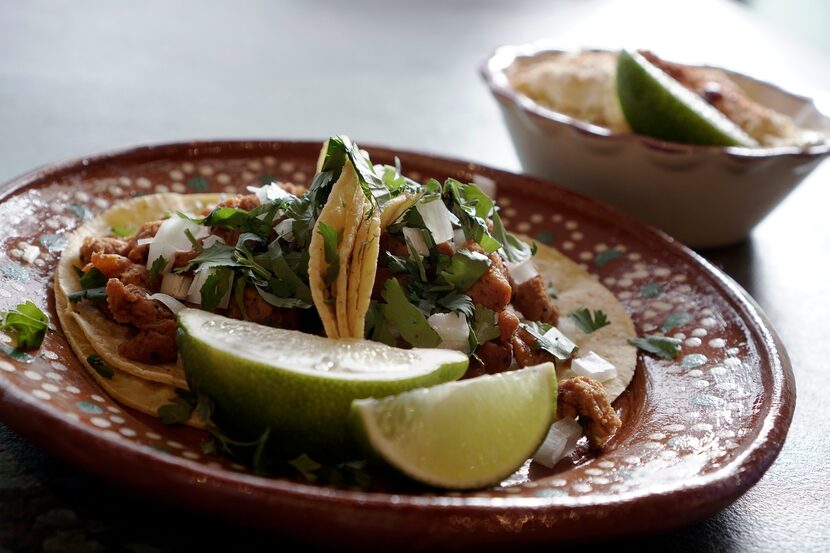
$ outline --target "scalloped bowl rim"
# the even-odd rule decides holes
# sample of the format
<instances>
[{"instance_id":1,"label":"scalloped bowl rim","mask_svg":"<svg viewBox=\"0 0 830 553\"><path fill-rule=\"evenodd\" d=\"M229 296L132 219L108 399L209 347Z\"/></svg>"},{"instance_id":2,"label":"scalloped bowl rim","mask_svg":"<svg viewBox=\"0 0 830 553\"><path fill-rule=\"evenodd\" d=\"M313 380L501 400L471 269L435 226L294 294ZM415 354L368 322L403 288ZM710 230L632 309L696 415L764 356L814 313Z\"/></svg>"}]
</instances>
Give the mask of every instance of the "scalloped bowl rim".
<instances>
[{"instance_id":1,"label":"scalloped bowl rim","mask_svg":"<svg viewBox=\"0 0 830 553\"><path fill-rule=\"evenodd\" d=\"M592 137L631 143L639 143L648 148L670 154L697 154L724 153L731 157L743 159L791 156L798 157L819 157L830 154L830 135L822 142L805 146L747 147L726 147L693 145L668 141L632 133L616 133L608 129L545 107L512 87L505 71L519 59L551 54L559 54L577 50L552 47L551 42L544 40L516 45L504 45L497 48L481 65L480 72L491 91L500 101L507 101L518 107L526 114L545 125L553 123L564 124ZM813 98L792 92L772 83L720 66L704 65L703 67L718 69L768 88L811 106L824 118L830 121L830 116L818 109ZM593 52L615 52L609 49L585 47L578 50Z\"/></svg>"}]
</instances>

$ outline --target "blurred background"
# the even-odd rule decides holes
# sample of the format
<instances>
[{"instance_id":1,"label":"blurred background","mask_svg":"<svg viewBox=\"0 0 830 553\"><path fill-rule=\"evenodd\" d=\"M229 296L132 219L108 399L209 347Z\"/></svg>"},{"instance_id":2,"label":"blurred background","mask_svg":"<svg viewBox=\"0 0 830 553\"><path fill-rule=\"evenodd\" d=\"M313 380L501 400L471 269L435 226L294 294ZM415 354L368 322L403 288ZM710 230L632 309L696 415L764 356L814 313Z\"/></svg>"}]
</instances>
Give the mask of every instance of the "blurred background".
<instances>
[{"instance_id":1,"label":"blurred background","mask_svg":"<svg viewBox=\"0 0 830 553\"><path fill-rule=\"evenodd\" d=\"M198 0L125 2L41 0L18 2L1 0L0 15L0 179L6 180L37 165L97 151L150 142L239 137L318 139L333 133L346 133L363 143L376 143L466 158L513 170L520 168L495 104L477 74L478 65L499 45L548 38L563 46L647 47L676 61L708 61L803 90L830 89L830 36L821 26L829 20L830 4L821 0L701 0L697 1L611 0L428 0L416 2L401 0L226 1ZM795 43L784 52L777 44L782 40ZM708 16L714 6L719 17Z\"/></svg>"}]
</instances>

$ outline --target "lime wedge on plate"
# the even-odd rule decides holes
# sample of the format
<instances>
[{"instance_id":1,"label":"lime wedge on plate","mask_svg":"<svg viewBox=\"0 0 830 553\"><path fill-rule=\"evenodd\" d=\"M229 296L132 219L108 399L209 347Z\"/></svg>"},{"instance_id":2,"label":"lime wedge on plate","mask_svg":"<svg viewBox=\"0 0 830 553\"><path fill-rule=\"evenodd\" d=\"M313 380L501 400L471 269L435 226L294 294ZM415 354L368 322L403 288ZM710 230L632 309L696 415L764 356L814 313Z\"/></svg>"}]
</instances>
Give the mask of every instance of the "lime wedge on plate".
<instances>
[{"instance_id":1,"label":"lime wedge on plate","mask_svg":"<svg viewBox=\"0 0 830 553\"><path fill-rule=\"evenodd\" d=\"M347 423L352 399L384 396L458 379L466 370L469 358L460 352L438 349L400 349L369 341L349 339L338 340L231 319L196 309L184 309L179 314L178 348L191 390L205 394L214 402L214 419L224 428L248 437L255 437L270 427L269 442L273 441L288 453L301 452L329 457L342 457L349 454L352 443Z\"/></svg>"},{"instance_id":2,"label":"lime wedge on plate","mask_svg":"<svg viewBox=\"0 0 830 553\"><path fill-rule=\"evenodd\" d=\"M471 489L496 484L514 472L533 455L545 438L555 415L557 384L554 364L546 363L515 371L486 376L409 391L393 397L357 400L352 404L352 420L357 432L373 451L391 465L414 479L433 486L454 489Z\"/></svg>"},{"instance_id":3,"label":"lime wedge on plate","mask_svg":"<svg viewBox=\"0 0 830 553\"><path fill-rule=\"evenodd\" d=\"M704 100L648 61L641 54L622 50L618 56L617 69L617 92L623 112L634 133L666 140L691 144L718 146L758 146L757 142L723 114Z\"/></svg>"}]
</instances>

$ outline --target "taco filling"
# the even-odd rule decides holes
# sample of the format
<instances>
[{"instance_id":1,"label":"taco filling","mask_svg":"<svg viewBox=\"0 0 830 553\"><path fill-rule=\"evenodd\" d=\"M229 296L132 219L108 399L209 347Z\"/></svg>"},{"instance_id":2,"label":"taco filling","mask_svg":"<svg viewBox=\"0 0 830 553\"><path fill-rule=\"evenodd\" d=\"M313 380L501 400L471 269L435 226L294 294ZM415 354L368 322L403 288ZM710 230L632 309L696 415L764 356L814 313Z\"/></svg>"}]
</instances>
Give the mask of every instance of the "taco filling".
<instances>
[{"instance_id":1,"label":"taco filling","mask_svg":"<svg viewBox=\"0 0 830 553\"><path fill-rule=\"evenodd\" d=\"M335 338L368 339L400 348L444 348L465 352L472 360L466 377L553 361L559 382L559 416L579 418L592 445L601 446L621 423L610 403L625 389L634 374L636 350L626 342L634 333L632 323L615 296L579 266L550 247L525 242L505 230L495 202L476 186L451 179L418 183L404 176L399 166L375 165L345 137L334 137L324 144L314 179L308 187L275 182L236 196L163 194L138 197L113 207L75 232L61 260L56 277L56 303L67 336L91 373L114 397L145 412L156 413L177 388L188 389L188 380L177 358L177 312L189 306L256 323Z\"/></svg>"}]
</instances>

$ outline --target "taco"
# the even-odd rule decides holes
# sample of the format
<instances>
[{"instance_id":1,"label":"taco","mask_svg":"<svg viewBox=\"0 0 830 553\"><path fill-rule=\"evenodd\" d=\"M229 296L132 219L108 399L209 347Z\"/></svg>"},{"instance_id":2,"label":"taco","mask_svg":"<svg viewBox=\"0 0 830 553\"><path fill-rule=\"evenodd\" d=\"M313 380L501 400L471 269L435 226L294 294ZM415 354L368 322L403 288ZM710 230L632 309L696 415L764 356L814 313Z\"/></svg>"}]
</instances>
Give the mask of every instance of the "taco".
<instances>
[{"instance_id":1,"label":"taco","mask_svg":"<svg viewBox=\"0 0 830 553\"><path fill-rule=\"evenodd\" d=\"M636 353L626 340L634 335L633 325L612 293L570 259L543 245L531 245L504 231L495 203L474 185L454 181L418 183L405 177L398 166L372 165L367 155L345 137L333 137L323 145L315 176L309 187L273 183L238 196L159 194L134 198L117 205L82 226L72 236L57 267L55 291L59 316L71 345L96 380L118 401L152 415L188 387L185 373L176 360L176 311L187 305L254 322L336 338L367 338L400 347L442 347L464 351L475 361L469 375L497 372L550 360L556 361L558 377L575 389L560 386L563 411L573 408L585 419L602 422L617 418L608 405L624 390L633 376ZM600 366L601 382L585 378ZM613 420L593 434L613 431ZM592 398L598 407L591 413L584 408Z\"/></svg>"}]
</instances>

